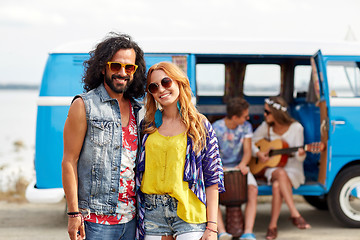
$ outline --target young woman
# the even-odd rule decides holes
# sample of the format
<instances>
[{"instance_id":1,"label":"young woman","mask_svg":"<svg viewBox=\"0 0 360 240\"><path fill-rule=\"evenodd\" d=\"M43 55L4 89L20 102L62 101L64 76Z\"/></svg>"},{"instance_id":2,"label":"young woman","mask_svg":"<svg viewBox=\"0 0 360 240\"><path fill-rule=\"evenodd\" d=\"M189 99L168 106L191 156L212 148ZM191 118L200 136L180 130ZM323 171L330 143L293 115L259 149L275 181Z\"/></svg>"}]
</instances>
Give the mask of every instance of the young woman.
<instances>
[{"instance_id":1,"label":"young woman","mask_svg":"<svg viewBox=\"0 0 360 240\"><path fill-rule=\"evenodd\" d=\"M142 240L143 234L147 240L192 239L213 240L217 239L217 225L218 193L224 191L222 163L219 154L217 140L211 125L204 116L198 112L191 101L192 97L189 81L184 73L173 63L162 62L152 66L148 71L147 80L147 93L145 106L146 112L143 124L143 138L139 161L137 167L137 185L141 187L138 192L139 217L138 238Z\"/></svg>"},{"instance_id":2,"label":"young woman","mask_svg":"<svg viewBox=\"0 0 360 240\"><path fill-rule=\"evenodd\" d=\"M301 216L295 206L292 194L292 187L297 188L304 183L305 179L303 167L303 161L305 160L306 154L303 148L299 148L291 157L290 155L287 162L284 167L267 168L264 174L270 184L272 184L272 207L270 224L269 224L267 232L266 239L271 240L277 238L277 223L281 209L282 201L284 200L290 211L291 216L290 218L293 224L300 229L306 229L311 227ZM287 142L290 148L304 145L304 139L303 128L301 124L289 116L287 109L287 105L284 99L280 97L271 97L266 99L265 98L264 113L265 121L255 130L253 137L253 144L264 138L271 141L279 138ZM269 160L268 153L260 152L258 148L253 145L253 152L260 160L264 162Z\"/></svg>"}]
</instances>

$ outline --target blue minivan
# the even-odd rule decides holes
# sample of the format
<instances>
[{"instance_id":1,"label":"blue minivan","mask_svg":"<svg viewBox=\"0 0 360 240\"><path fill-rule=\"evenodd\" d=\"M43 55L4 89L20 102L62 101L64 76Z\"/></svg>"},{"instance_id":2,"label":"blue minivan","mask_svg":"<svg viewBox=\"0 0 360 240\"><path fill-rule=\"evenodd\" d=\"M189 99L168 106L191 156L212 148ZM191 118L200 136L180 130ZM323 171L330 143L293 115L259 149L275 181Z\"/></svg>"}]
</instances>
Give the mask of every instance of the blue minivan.
<instances>
[{"instance_id":1,"label":"blue minivan","mask_svg":"<svg viewBox=\"0 0 360 240\"><path fill-rule=\"evenodd\" d=\"M304 165L306 183L294 190L294 194L302 195L308 203L319 209L329 210L334 218L347 227L360 227L360 146L358 142L360 138L360 45L352 42L336 43L310 42L212 40L169 40L139 42L145 53L147 68L160 61L170 61L180 66L188 75L197 108L212 122L224 116L226 111L224 100L230 97L243 96L250 104L250 121L254 129L263 121L263 100L269 96L282 96L289 105L291 115L304 126L305 143L322 142L326 147L320 154L308 153ZM88 43L66 45L50 53L45 67L39 95L37 117L35 159L36 181L28 186L26 193L27 199L32 202L57 202L64 198L61 176L61 165L63 150L63 128L72 97L83 92L81 80L84 69L83 62L89 57L88 52L92 49ZM259 180L259 195L271 195L271 187Z\"/></svg>"}]
</instances>

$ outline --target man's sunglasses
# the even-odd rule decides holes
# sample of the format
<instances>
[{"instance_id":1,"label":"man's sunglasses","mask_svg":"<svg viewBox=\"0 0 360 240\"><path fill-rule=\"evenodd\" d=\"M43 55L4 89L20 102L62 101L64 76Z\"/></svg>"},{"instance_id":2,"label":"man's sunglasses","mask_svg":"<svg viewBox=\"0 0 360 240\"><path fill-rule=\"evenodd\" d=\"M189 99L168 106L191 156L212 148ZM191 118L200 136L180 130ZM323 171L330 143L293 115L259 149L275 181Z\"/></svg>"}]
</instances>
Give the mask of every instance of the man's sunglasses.
<instances>
[{"instance_id":1,"label":"man's sunglasses","mask_svg":"<svg viewBox=\"0 0 360 240\"><path fill-rule=\"evenodd\" d=\"M264 112L266 115L270 115L271 113L269 110L265 109L264 108Z\"/></svg>"},{"instance_id":2,"label":"man's sunglasses","mask_svg":"<svg viewBox=\"0 0 360 240\"><path fill-rule=\"evenodd\" d=\"M119 62L107 62L111 71L116 72L120 71L122 67L124 68L125 72L126 73L130 75L135 73L135 72L138 67L137 65L133 64L123 64Z\"/></svg>"},{"instance_id":3,"label":"man's sunglasses","mask_svg":"<svg viewBox=\"0 0 360 240\"><path fill-rule=\"evenodd\" d=\"M167 77L166 77L161 80L161 84L165 89L166 87L166 89L171 87L172 85L172 81L173 83L172 79L171 79ZM159 89L159 85L156 83L150 83L148 87L148 91L152 94L155 94Z\"/></svg>"}]
</instances>

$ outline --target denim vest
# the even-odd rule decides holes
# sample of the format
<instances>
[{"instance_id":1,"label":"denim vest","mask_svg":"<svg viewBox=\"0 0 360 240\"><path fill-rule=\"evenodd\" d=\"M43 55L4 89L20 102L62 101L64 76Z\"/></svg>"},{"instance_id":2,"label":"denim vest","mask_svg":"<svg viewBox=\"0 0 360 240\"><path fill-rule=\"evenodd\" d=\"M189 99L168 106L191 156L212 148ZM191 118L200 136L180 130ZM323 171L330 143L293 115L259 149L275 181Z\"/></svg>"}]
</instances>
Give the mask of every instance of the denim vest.
<instances>
[{"instance_id":1,"label":"denim vest","mask_svg":"<svg viewBox=\"0 0 360 240\"><path fill-rule=\"evenodd\" d=\"M120 173L122 142L122 130L120 110L119 105L116 99L112 99L108 94L103 84L98 87L88 92L75 97L81 97L85 104L87 124L87 131L79 158L78 163L78 203L80 209L86 209L92 213L101 214L114 215L117 207L120 181ZM141 107L137 102L131 100L131 104L134 110L136 121L138 124L138 113ZM138 145L140 148L140 143L138 138ZM139 126L137 127L139 137Z\"/></svg>"}]
</instances>

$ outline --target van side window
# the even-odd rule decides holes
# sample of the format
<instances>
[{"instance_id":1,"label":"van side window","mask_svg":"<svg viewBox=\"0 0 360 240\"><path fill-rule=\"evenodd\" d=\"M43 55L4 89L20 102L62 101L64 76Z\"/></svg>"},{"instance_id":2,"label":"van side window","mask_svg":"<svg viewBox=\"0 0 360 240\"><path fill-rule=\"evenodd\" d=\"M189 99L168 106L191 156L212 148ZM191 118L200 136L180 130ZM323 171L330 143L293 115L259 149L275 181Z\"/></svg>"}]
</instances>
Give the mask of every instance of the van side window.
<instances>
[{"instance_id":1,"label":"van side window","mask_svg":"<svg viewBox=\"0 0 360 240\"><path fill-rule=\"evenodd\" d=\"M308 92L308 87L311 77L311 72L312 70L310 65L296 65L294 69L294 98L303 96L304 98L306 95L307 90Z\"/></svg>"},{"instance_id":2,"label":"van side window","mask_svg":"<svg viewBox=\"0 0 360 240\"><path fill-rule=\"evenodd\" d=\"M326 68L327 72L328 81L329 87L329 93L331 97L360 97L360 80L359 63L353 62L345 62L329 61Z\"/></svg>"},{"instance_id":3,"label":"van side window","mask_svg":"<svg viewBox=\"0 0 360 240\"><path fill-rule=\"evenodd\" d=\"M202 96L222 96L224 95L225 79L225 65L223 64L197 64L196 67L196 73L197 91L197 95Z\"/></svg>"},{"instance_id":4,"label":"van side window","mask_svg":"<svg viewBox=\"0 0 360 240\"><path fill-rule=\"evenodd\" d=\"M250 96L274 96L280 94L281 78L281 69L279 65L273 64L248 64L245 71L244 86L244 94Z\"/></svg>"}]
</instances>

